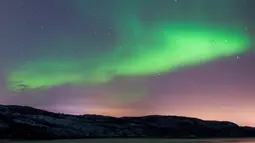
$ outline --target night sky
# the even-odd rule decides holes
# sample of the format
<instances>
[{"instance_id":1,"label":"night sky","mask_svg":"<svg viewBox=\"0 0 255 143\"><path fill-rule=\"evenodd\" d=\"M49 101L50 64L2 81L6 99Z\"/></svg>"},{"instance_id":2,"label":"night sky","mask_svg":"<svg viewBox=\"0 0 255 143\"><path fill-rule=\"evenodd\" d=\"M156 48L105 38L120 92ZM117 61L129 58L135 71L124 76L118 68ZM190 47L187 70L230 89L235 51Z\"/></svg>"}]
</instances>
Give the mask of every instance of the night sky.
<instances>
[{"instance_id":1,"label":"night sky","mask_svg":"<svg viewBox=\"0 0 255 143\"><path fill-rule=\"evenodd\" d=\"M114 116L139 116L153 114L187 116L213 120L226 120L233 121L241 125L248 125L255 126L255 54L254 50L255 40L255 0L250 0L0 0L0 104L9 104L26 105L57 112L75 114L100 114Z\"/></svg>"}]
</instances>

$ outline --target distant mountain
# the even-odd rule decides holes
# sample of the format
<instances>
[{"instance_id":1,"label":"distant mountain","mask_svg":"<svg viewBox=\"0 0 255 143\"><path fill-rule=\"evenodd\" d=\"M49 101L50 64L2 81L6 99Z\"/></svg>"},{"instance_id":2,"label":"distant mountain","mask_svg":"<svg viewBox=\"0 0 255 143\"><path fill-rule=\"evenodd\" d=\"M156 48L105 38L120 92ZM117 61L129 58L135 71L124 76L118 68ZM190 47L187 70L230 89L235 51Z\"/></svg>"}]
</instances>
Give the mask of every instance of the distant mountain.
<instances>
[{"instance_id":1,"label":"distant mountain","mask_svg":"<svg viewBox=\"0 0 255 143\"><path fill-rule=\"evenodd\" d=\"M222 122L218 121L206 121L195 118L172 116L159 116L155 115L139 117L123 117L119 118L96 115L83 115L77 116L71 115L59 114L24 106L4 105L0 105L0 138L13 139L53 139L76 138L98 138L119 137L123 138L128 137L142 137L147 138L151 137L170 138L199 138L242 137L255 137L255 128L249 127L241 127L234 123L225 121Z\"/></svg>"}]
</instances>

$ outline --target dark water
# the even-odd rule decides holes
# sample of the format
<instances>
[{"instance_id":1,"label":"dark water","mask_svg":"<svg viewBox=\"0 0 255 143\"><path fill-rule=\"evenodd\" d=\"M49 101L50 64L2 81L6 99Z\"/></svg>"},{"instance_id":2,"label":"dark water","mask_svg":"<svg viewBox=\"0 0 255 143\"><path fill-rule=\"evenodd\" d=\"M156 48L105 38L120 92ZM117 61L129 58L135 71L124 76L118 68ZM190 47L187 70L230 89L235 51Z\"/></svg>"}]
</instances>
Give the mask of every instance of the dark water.
<instances>
[{"instance_id":1,"label":"dark water","mask_svg":"<svg viewBox=\"0 0 255 143\"><path fill-rule=\"evenodd\" d=\"M0 140L0 143L255 143L255 139L220 139L202 140L203 139L197 140L192 140L174 139L81 139L77 140L61 140L43 141L16 141Z\"/></svg>"}]
</instances>

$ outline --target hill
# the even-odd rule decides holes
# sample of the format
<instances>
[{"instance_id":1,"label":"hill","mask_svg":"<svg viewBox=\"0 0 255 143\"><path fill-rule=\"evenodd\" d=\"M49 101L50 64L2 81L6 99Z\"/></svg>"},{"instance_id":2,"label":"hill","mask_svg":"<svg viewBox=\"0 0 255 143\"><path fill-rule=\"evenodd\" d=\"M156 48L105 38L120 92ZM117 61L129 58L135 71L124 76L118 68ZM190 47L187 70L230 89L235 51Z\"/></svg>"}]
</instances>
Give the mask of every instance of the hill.
<instances>
[{"instance_id":1,"label":"hill","mask_svg":"<svg viewBox=\"0 0 255 143\"><path fill-rule=\"evenodd\" d=\"M78 116L54 113L26 106L4 105L0 105L0 138L4 139L50 139L83 138L106 138L110 137L131 138L139 137L148 138L152 137L167 138L218 138L251 137L255 137L255 128L249 127L241 127L234 123L226 121L207 121L195 118L172 116L160 116L156 115L137 117L123 117L119 118L99 115L80 115Z\"/></svg>"}]
</instances>

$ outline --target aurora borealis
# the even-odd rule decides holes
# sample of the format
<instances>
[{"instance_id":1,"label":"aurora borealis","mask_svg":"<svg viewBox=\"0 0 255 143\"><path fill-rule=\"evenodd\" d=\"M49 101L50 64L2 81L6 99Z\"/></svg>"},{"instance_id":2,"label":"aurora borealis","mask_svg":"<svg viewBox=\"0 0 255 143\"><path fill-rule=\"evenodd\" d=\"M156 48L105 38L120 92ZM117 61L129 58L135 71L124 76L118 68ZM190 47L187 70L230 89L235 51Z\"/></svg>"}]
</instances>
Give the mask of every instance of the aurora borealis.
<instances>
[{"instance_id":1,"label":"aurora borealis","mask_svg":"<svg viewBox=\"0 0 255 143\"><path fill-rule=\"evenodd\" d=\"M21 68L14 70L9 76L8 81L11 90L15 90L25 86L27 88L36 88L57 86L67 84L102 83L108 82L116 76L134 76L153 75L165 72L170 72L181 66L199 64L219 58L223 56L230 56L242 53L248 48L249 44L248 36L241 32L236 32L235 29L225 30L216 27L211 29L202 25L194 25L191 23L183 27L181 22L174 25L168 25L166 28L158 26L159 28L154 30L146 29L143 27L131 33L138 34L134 37L127 34L128 38L124 36L124 43L120 43L120 46L102 56L92 60L90 58L80 59L64 59L60 58L44 59L35 60L24 65L21 62ZM132 30L136 30L128 27L122 27ZM91 66L87 66L87 64L92 64Z\"/></svg>"},{"instance_id":2,"label":"aurora borealis","mask_svg":"<svg viewBox=\"0 0 255 143\"><path fill-rule=\"evenodd\" d=\"M206 119L234 121L243 125L255 125L252 119L255 115L251 110L255 107L251 102L255 97L255 70L254 66L255 54L253 49L255 36L254 28L255 20L252 16L252 6L255 2L232 0L192 0L188 1L182 0L163 0L159 3L155 0L126 0L122 2L115 0L104 1L100 0L22 0L18 2L14 0L4 0L0 2L1 16L1 44L1 65L0 104L10 104L27 105L52 111L76 114L100 114L116 116L135 116L151 114L156 114L190 116Z\"/></svg>"}]
</instances>

